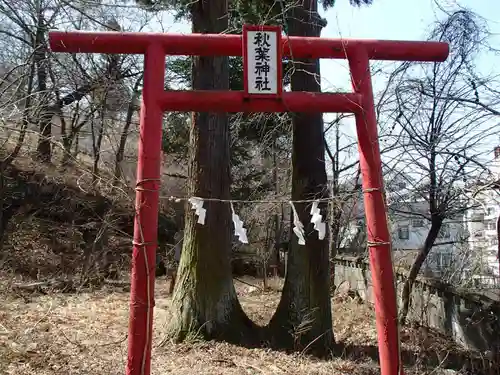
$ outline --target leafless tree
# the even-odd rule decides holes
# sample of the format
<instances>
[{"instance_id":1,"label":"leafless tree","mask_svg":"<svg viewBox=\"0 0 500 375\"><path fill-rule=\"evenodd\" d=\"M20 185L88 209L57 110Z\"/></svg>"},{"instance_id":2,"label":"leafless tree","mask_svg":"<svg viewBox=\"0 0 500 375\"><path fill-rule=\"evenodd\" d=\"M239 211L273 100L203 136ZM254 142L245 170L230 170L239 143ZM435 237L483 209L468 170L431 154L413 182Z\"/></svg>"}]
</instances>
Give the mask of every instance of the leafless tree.
<instances>
[{"instance_id":1,"label":"leafless tree","mask_svg":"<svg viewBox=\"0 0 500 375\"><path fill-rule=\"evenodd\" d=\"M0 35L9 46L4 53L4 61L14 56L19 64L31 57L34 64L35 74L33 81L33 93L30 105L38 108L29 121L37 126L39 133L37 152L39 159L45 162L51 161L52 151L52 144L55 139L52 129L56 123L60 123L62 146L67 151L76 140L76 134L92 119L96 106L86 100L92 92L94 99L104 100L103 91L116 91L116 82L121 82L139 74L133 67L135 58L112 56L107 57L88 55L75 55L51 54L48 47L48 30L57 28L92 29L116 30L118 26L116 20L119 15L119 10L109 7L92 7L86 2L63 2L51 0L31 0L29 1L0 1L0 17L2 24Z\"/></svg>"},{"instance_id":2,"label":"leafless tree","mask_svg":"<svg viewBox=\"0 0 500 375\"><path fill-rule=\"evenodd\" d=\"M391 119L400 132L394 136L404 151L392 158L391 164L399 169L408 168L412 181L418 181L412 188L415 200L428 202L428 211L419 215L430 223L428 234L411 268L403 290L403 307L400 321L405 322L410 302L410 297L413 284L431 250L435 247L444 221L458 218L472 205L464 191L465 182L487 168L484 162L484 146L491 135L495 133L495 124L490 123L492 114L479 110L477 105L471 107L466 99L475 95L475 89L471 82L474 70L474 60L477 55L483 35L481 26L473 13L461 10L452 14L445 20L438 23L429 38L450 43L450 56L446 62L427 65L406 63L395 70L389 82L390 86L391 100L386 100L386 106L392 109Z\"/></svg>"},{"instance_id":3,"label":"leafless tree","mask_svg":"<svg viewBox=\"0 0 500 375\"><path fill-rule=\"evenodd\" d=\"M106 30L118 30L123 18L127 19L126 24L135 31L140 30L149 22L151 16L138 9L115 7L84 1L71 2L48 0L6 1L0 0L0 42L2 46L0 54L0 137L2 141L0 165L0 246L5 242L8 220L31 204L20 195L13 194L13 189L26 181L11 178L21 165L25 169L23 154L26 150L36 149L36 155L41 162L52 162L62 155L61 165L69 170L70 179L82 173L91 174L92 164L95 172L99 172L99 165L103 166L103 154L111 152L112 158L123 159L127 142L131 137L131 125L136 124L137 103L141 93L140 80L142 73L141 57L133 56L66 54L52 54L48 47L48 33L49 29ZM86 249L84 272L91 270L89 248L97 253L103 252L93 245L106 237L113 226L113 212L109 211L98 220L97 230L77 226L76 232L87 231L93 239L85 238L94 246ZM83 154L78 155L79 149L94 154L89 164ZM88 146L94 129L95 142ZM5 176L9 176L8 184L4 184ZM76 162L77 155L83 160ZM121 132L122 137L114 137Z\"/></svg>"}]
</instances>

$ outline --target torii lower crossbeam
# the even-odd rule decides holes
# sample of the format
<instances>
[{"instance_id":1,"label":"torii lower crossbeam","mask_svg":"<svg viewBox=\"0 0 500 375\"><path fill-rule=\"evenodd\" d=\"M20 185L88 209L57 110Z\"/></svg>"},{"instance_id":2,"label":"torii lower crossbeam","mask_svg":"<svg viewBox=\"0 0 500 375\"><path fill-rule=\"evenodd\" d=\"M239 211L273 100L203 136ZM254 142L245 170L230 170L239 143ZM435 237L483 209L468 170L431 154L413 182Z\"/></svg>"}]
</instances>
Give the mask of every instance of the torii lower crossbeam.
<instances>
[{"instance_id":1,"label":"torii lower crossbeam","mask_svg":"<svg viewBox=\"0 0 500 375\"><path fill-rule=\"evenodd\" d=\"M399 348L396 296L389 235L383 191L383 180L369 64L369 60L444 61L448 55L448 45L444 43L335 39L304 37L283 38L281 47L284 55L296 58L325 58L348 59L351 72L354 93L335 94L294 92L284 94L279 98L252 98L241 92L186 92L164 91L165 55L242 56L242 36L238 35L131 33L109 32L64 32L54 31L49 33L50 45L54 52L126 54L145 54L144 86L141 109L137 175L136 209L131 284L131 304L128 343L127 375L149 375L150 371L155 272L155 255L157 244L158 209L161 157L162 121L163 111L260 112L347 112L355 114L367 227L367 233L377 325L381 371L382 375L399 375L402 371Z\"/></svg>"}]
</instances>

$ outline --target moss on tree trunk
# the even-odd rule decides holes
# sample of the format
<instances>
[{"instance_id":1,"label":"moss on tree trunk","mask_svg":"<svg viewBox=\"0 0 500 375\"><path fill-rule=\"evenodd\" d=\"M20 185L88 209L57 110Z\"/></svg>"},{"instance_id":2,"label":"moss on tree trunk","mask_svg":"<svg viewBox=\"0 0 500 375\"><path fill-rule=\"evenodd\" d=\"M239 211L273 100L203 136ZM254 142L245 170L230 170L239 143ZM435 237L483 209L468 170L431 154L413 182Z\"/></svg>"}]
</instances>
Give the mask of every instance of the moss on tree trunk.
<instances>
[{"instance_id":1,"label":"moss on tree trunk","mask_svg":"<svg viewBox=\"0 0 500 375\"><path fill-rule=\"evenodd\" d=\"M276 312L271 321L269 327L274 345L297 350L302 350L319 355L328 354L334 343L332 330L331 307L329 288L329 257L328 240L319 240L310 221L310 203L294 204L305 227L306 246L299 246L295 235L289 252L286 276L282 297ZM326 197L328 195L325 165L323 134L324 129L322 113L315 114L294 114L293 120L292 193L292 200L302 200ZM321 29L320 21L317 17L317 1L305 2L302 7L294 7L287 16L290 35L309 36L319 36ZM295 62L300 68L295 71L291 79L292 91L320 91L319 60L302 60ZM326 204L320 204L322 213L326 219L327 208Z\"/></svg>"},{"instance_id":2,"label":"moss on tree trunk","mask_svg":"<svg viewBox=\"0 0 500 375\"><path fill-rule=\"evenodd\" d=\"M230 263L231 253L232 225L230 207L227 203L215 202L205 202L204 206L207 210L205 225L197 224L197 218L188 203L186 207L185 234L177 281L172 303L173 319L169 330L177 340L185 340L191 334L201 335L208 339L224 339L234 342L242 342L253 339L253 323L246 316L239 303L233 282ZM230 199L230 140L228 116L223 114L194 113L190 136L190 165L188 190L190 196L207 197L223 199ZM192 69L193 88L197 90L227 90L229 86L229 70L227 57L194 57ZM193 32L204 33L220 33L228 28L227 7L227 0L193 1L191 8Z\"/></svg>"}]
</instances>

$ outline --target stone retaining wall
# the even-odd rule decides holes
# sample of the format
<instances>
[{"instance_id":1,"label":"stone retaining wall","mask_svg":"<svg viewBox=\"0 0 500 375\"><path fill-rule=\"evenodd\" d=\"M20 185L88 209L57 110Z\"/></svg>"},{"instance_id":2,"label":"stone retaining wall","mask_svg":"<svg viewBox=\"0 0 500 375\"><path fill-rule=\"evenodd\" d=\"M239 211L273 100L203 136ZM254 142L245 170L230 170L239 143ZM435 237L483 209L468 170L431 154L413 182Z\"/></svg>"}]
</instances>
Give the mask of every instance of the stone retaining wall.
<instances>
[{"instance_id":1,"label":"stone retaining wall","mask_svg":"<svg viewBox=\"0 0 500 375\"><path fill-rule=\"evenodd\" d=\"M500 300L480 294L474 294L431 279L418 279L413 288L411 305L408 318L409 320L437 330L452 337L458 343L467 348L487 352L499 353L500 349ZM374 302L369 266L367 261L361 258L343 256L337 258L335 263L335 284L339 291L356 290L364 301ZM396 273L399 305L401 302L401 292L406 275Z\"/></svg>"}]
</instances>

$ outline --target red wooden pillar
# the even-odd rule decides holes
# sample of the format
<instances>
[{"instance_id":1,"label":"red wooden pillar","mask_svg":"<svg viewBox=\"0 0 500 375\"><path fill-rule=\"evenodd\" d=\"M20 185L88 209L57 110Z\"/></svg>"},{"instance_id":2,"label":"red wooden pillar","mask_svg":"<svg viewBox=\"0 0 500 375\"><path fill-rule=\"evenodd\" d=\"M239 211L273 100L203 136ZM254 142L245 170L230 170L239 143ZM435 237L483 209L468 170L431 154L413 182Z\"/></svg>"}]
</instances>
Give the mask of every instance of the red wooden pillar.
<instances>
[{"instance_id":1,"label":"red wooden pillar","mask_svg":"<svg viewBox=\"0 0 500 375\"><path fill-rule=\"evenodd\" d=\"M144 79L140 119L140 136L138 148L136 207L132 261L130 312L128 339L128 358L126 370L126 375L150 375L150 370L153 321L155 275L157 238L158 212L160 179L163 112L160 105L159 99L164 91L165 63L165 55L163 47L159 44L152 44L147 48L144 59Z\"/></svg>"},{"instance_id":2,"label":"red wooden pillar","mask_svg":"<svg viewBox=\"0 0 500 375\"><path fill-rule=\"evenodd\" d=\"M350 68L354 91L362 96L361 110L355 112L356 127L358 139L358 145L367 231L367 241L370 261L379 347L381 374L386 375L395 375L404 374L400 358L396 289L394 276L390 241L383 190L383 178L376 117L368 56L365 48L353 45L347 49L347 56Z\"/></svg>"}]
</instances>

